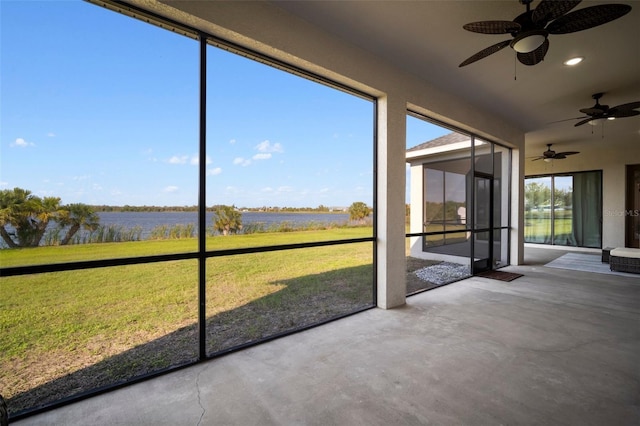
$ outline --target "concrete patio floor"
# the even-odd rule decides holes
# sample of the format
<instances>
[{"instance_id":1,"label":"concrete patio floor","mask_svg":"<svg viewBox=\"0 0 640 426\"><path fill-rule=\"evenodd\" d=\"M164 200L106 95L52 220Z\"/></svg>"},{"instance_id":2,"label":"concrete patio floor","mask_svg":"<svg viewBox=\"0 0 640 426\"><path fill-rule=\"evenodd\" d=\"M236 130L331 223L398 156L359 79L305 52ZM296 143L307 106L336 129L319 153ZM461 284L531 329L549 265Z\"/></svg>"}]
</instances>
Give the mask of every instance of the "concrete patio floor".
<instances>
[{"instance_id":1,"label":"concrete patio floor","mask_svg":"<svg viewBox=\"0 0 640 426\"><path fill-rule=\"evenodd\" d=\"M640 425L640 277L621 277L548 268L541 265L560 255L562 251L526 248L527 265L504 269L525 275L511 283L475 277L408 298L406 307L390 310L375 309L124 388L24 419L15 425L368 425L469 424Z\"/></svg>"}]
</instances>

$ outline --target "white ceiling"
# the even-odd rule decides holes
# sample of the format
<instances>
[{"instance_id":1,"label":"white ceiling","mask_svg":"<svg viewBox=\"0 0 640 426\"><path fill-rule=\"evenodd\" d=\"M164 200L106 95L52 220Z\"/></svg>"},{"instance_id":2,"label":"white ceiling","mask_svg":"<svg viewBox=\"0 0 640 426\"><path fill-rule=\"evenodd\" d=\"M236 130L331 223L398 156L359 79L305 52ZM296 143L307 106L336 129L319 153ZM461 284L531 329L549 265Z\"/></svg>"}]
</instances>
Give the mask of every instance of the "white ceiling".
<instances>
[{"instance_id":1,"label":"white ceiling","mask_svg":"<svg viewBox=\"0 0 640 426\"><path fill-rule=\"evenodd\" d=\"M599 126L573 126L579 120L551 123L558 120L584 116L578 109L594 106L593 93L605 92L599 103L611 106L640 100L640 0L584 1L573 10L604 3L622 3L632 5L632 11L621 18L598 27L575 33L549 36L550 46L544 61L534 66L525 66L515 61L515 52L508 47L488 57L462 68L457 67L464 59L489 46L511 37L507 35L491 35L472 33L461 28L465 23L488 20L512 20L527 9L517 0L486 1L482 0L410 1L289 1L273 0L273 4L432 83L440 88L454 93L481 108L488 110L513 122L527 132L526 138L527 154L541 152L547 143L574 145L586 139L593 139L592 130L600 141L603 130L607 143L614 147L620 142L640 144L640 115L611 121L599 120ZM584 56L586 61L575 67L566 67L562 62L573 56ZM540 2L534 0L532 9Z\"/></svg>"}]
</instances>

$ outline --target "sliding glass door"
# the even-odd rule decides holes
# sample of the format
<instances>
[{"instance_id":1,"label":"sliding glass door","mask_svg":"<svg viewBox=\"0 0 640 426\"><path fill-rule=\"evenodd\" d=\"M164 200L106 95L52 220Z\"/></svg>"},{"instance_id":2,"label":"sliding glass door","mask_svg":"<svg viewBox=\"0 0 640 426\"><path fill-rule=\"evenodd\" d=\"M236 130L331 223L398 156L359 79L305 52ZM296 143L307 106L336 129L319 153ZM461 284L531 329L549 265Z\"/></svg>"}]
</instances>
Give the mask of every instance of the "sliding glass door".
<instances>
[{"instance_id":1,"label":"sliding glass door","mask_svg":"<svg viewBox=\"0 0 640 426\"><path fill-rule=\"evenodd\" d=\"M538 176L525 179L525 242L578 247L601 248L602 242L602 171L591 171L558 175Z\"/></svg>"}]
</instances>

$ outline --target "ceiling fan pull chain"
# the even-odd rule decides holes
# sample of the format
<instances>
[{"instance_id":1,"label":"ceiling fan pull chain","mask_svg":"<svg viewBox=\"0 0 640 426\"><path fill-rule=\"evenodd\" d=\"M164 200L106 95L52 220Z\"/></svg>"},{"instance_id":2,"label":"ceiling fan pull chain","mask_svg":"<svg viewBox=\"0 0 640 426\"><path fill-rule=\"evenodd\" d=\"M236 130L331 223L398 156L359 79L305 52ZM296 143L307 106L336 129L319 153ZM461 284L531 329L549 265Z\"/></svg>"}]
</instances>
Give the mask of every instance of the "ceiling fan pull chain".
<instances>
[{"instance_id":1,"label":"ceiling fan pull chain","mask_svg":"<svg viewBox=\"0 0 640 426\"><path fill-rule=\"evenodd\" d=\"M517 81L517 54L514 53L514 81Z\"/></svg>"}]
</instances>

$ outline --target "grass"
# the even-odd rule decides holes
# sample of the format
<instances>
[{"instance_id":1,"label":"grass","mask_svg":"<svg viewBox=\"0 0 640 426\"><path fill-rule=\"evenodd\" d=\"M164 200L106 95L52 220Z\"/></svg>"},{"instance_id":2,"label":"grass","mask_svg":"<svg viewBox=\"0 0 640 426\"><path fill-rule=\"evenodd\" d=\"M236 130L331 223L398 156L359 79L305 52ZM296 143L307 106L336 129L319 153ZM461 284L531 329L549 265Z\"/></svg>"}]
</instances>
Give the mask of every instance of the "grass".
<instances>
[{"instance_id":1,"label":"grass","mask_svg":"<svg viewBox=\"0 0 640 426\"><path fill-rule=\"evenodd\" d=\"M140 375L197 360L198 271L196 259L146 264L8 277L1 278L0 319L0 388L12 414L85 391L127 380ZM210 258L206 268L207 354L215 354L240 345L371 306L373 294L372 242ZM0 251L2 267L10 266L149 255L153 254L196 251L195 238L136 242L110 243L9 250ZM364 237L371 236L371 228L345 228L341 229L207 238L207 249L212 250Z\"/></svg>"},{"instance_id":2,"label":"grass","mask_svg":"<svg viewBox=\"0 0 640 426\"><path fill-rule=\"evenodd\" d=\"M0 251L0 267L25 266L30 265L119 258L178 253L196 252L198 248L197 238L155 240L61 246L48 246L33 248L5 249ZM209 237L206 240L206 249L211 251L228 249L326 241L368 237L372 237L372 227L354 227L352 228L340 228L318 231L307 231L263 233Z\"/></svg>"},{"instance_id":3,"label":"grass","mask_svg":"<svg viewBox=\"0 0 640 426\"><path fill-rule=\"evenodd\" d=\"M547 241L551 241L551 218L549 212L529 212L525 217L525 237L527 241L536 241L540 242ZM556 244L563 243L570 241L573 231L573 220L569 210L568 211L556 212L553 225Z\"/></svg>"}]
</instances>

